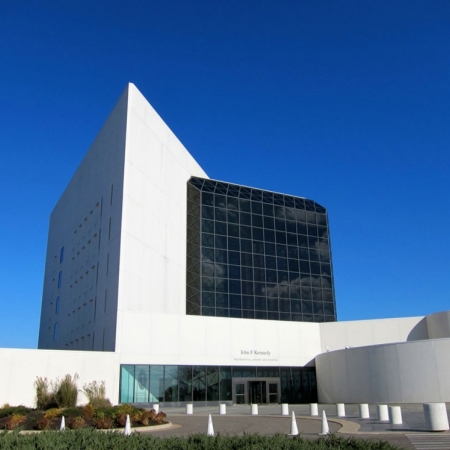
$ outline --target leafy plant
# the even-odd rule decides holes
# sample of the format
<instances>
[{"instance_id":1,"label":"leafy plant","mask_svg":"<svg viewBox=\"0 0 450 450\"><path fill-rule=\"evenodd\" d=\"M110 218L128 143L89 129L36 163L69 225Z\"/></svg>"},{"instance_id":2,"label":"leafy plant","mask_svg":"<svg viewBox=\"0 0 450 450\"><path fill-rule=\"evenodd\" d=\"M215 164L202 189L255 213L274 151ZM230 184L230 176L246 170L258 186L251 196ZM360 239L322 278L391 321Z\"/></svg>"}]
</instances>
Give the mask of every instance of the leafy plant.
<instances>
[{"instance_id":1,"label":"leafy plant","mask_svg":"<svg viewBox=\"0 0 450 450\"><path fill-rule=\"evenodd\" d=\"M6 428L9 430L14 430L27 419L25 415L17 414L12 414L6 422Z\"/></svg>"},{"instance_id":2,"label":"leafy plant","mask_svg":"<svg viewBox=\"0 0 450 450\"><path fill-rule=\"evenodd\" d=\"M50 391L48 379L45 377L37 377L34 385L36 392L35 400L36 402L36 408L40 410L45 410L57 405L54 396L54 394Z\"/></svg>"},{"instance_id":3,"label":"leafy plant","mask_svg":"<svg viewBox=\"0 0 450 450\"><path fill-rule=\"evenodd\" d=\"M70 429L79 429L84 427L86 423L85 422L84 418L80 416L75 416L77 417L69 417L67 421L67 424Z\"/></svg>"},{"instance_id":4,"label":"leafy plant","mask_svg":"<svg viewBox=\"0 0 450 450\"><path fill-rule=\"evenodd\" d=\"M27 415L31 410L31 409L21 405L14 407L8 406L1 409L0 410L0 419L6 417L10 416L14 414Z\"/></svg>"},{"instance_id":5,"label":"leafy plant","mask_svg":"<svg viewBox=\"0 0 450 450\"><path fill-rule=\"evenodd\" d=\"M61 379L57 379L52 385L53 394L56 402L59 408L67 407L75 407L77 403L78 391L76 382L79 377L77 373L73 377L69 374L67 374Z\"/></svg>"}]
</instances>

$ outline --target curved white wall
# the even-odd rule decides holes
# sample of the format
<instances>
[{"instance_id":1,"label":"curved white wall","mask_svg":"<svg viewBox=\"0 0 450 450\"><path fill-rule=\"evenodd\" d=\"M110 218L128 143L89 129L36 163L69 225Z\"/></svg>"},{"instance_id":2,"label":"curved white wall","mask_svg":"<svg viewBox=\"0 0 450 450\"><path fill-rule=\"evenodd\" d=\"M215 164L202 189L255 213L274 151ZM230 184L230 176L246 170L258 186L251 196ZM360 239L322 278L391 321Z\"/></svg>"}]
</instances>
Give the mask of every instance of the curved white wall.
<instances>
[{"instance_id":1,"label":"curved white wall","mask_svg":"<svg viewBox=\"0 0 450 450\"><path fill-rule=\"evenodd\" d=\"M429 338L432 339L446 338L450 337L450 311L443 311L426 316L426 320L428 331Z\"/></svg>"},{"instance_id":2,"label":"curved white wall","mask_svg":"<svg viewBox=\"0 0 450 450\"><path fill-rule=\"evenodd\" d=\"M319 401L327 403L381 403L405 403L450 402L450 338L437 339L378 345L340 350L321 354L316 357L317 380Z\"/></svg>"}]
</instances>

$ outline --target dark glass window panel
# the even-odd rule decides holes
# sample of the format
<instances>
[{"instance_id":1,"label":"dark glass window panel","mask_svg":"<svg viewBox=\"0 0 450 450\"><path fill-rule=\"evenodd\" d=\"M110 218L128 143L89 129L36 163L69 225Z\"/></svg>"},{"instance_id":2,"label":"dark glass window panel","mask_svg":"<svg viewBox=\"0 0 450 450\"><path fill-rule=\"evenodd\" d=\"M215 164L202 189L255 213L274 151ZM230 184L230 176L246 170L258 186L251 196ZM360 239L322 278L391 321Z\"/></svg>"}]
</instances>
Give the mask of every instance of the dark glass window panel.
<instances>
[{"instance_id":1,"label":"dark glass window panel","mask_svg":"<svg viewBox=\"0 0 450 450\"><path fill-rule=\"evenodd\" d=\"M202 218L207 219L214 219L214 209L211 207L206 206L202 206ZM194 215L198 215L197 210L193 208L192 213Z\"/></svg>"},{"instance_id":2,"label":"dark glass window panel","mask_svg":"<svg viewBox=\"0 0 450 450\"><path fill-rule=\"evenodd\" d=\"M216 295L216 306L219 308L228 307L228 294L218 293Z\"/></svg>"},{"instance_id":3,"label":"dark glass window panel","mask_svg":"<svg viewBox=\"0 0 450 450\"><path fill-rule=\"evenodd\" d=\"M320 225L326 226L327 224L327 218L326 214L316 214L317 224Z\"/></svg>"},{"instance_id":4,"label":"dark glass window panel","mask_svg":"<svg viewBox=\"0 0 450 450\"><path fill-rule=\"evenodd\" d=\"M311 314L303 314L303 321L306 322L311 322L315 321L313 319L313 315Z\"/></svg>"},{"instance_id":5,"label":"dark glass window panel","mask_svg":"<svg viewBox=\"0 0 450 450\"><path fill-rule=\"evenodd\" d=\"M315 205L313 201L305 199L305 207L307 211L315 211Z\"/></svg>"},{"instance_id":6,"label":"dark glass window panel","mask_svg":"<svg viewBox=\"0 0 450 450\"><path fill-rule=\"evenodd\" d=\"M192 375L192 385L193 387L192 391L193 395L193 401L206 401L206 366L193 366Z\"/></svg>"},{"instance_id":7,"label":"dark glass window panel","mask_svg":"<svg viewBox=\"0 0 450 450\"><path fill-rule=\"evenodd\" d=\"M242 313L242 317L244 318L253 319L255 318L255 314L254 310L243 310Z\"/></svg>"},{"instance_id":8,"label":"dark glass window panel","mask_svg":"<svg viewBox=\"0 0 450 450\"><path fill-rule=\"evenodd\" d=\"M228 280L224 278L217 278L216 281L216 291L220 293L225 293L225 295L228 291Z\"/></svg>"},{"instance_id":9,"label":"dark glass window panel","mask_svg":"<svg viewBox=\"0 0 450 450\"><path fill-rule=\"evenodd\" d=\"M313 308L313 302L311 301L307 301L303 300L302 303L302 308L303 314L312 314Z\"/></svg>"},{"instance_id":10,"label":"dark glass window panel","mask_svg":"<svg viewBox=\"0 0 450 450\"><path fill-rule=\"evenodd\" d=\"M226 208L226 199L224 195L216 194L215 197L215 203L214 203L216 208Z\"/></svg>"},{"instance_id":11,"label":"dark glass window panel","mask_svg":"<svg viewBox=\"0 0 450 450\"><path fill-rule=\"evenodd\" d=\"M285 245L281 244L277 244L276 247L277 256L280 257L287 257L287 248Z\"/></svg>"},{"instance_id":12,"label":"dark glass window panel","mask_svg":"<svg viewBox=\"0 0 450 450\"><path fill-rule=\"evenodd\" d=\"M207 366L207 401L219 401L219 367Z\"/></svg>"},{"instance_id":13,"label":"dark glass window panel","mask_svg":"<svg viewBox=\"0 0 450 450\"><path fill-rule=\"evenodd\" d=\"M298 273L300 269L299 268L299 264L298 260L289 259L288 261L289 269L290 272Z\"/></svg>"},{"instance_id":14,"label":"dark glass window panel","mask_svg":"<svg viewBox=\"0 0 450 450\"><path fill-rule=\"evenodd\" d=\"M296 218L297 222L306 222L306 210L296 209Z\"/></svg>"},{"instance_id":15,"label":"dark glass window panel","mask_svg":"<svg viewBox=\"0 0 450 450\"><path fill-rule=\"evenodd\" d=\"M266 270L266 281L270 283L276 283L277 281L277 274L276 270Z\"/></svg>"},{"instance_id":16,"label":"dark glass window panel","mask_svg":"<svg viewBox=\"0 0 450 450\"><path fill-rule=\"evenodd\" d=\"M240 247L239 238L232 237L228 237L228 248L229 250L238 251L240 250Z\"/></svg>"},{"instance_id":17,"label":"dark glass window panel","mask_svg":"<svg viewBox=\"0 0 450 450\"><path fill-rule=\"evenodd\" d=\"M227 251L225 250L216 249L215 252L215 258L216 262L221 263L227 263L228 259L227 255Z\"/></svg>"},{"instance_id":18,"label":"dark glass window panel","mask_svg":"<svg viewBox=\"0 0 450 450\"><path fill-rule=\"evenodd\" d=\"M251 205L250 201L243 198L240 198L239 203L241 212L242 211L247 212L251 212ZM244 193L241 189L241 193L243 194ZM249 196L245 198L249 198Z\"/></svg>"},{"instance_id":19,"label":"dark glass window panel","mask_svg":"<svg viewBox=\"0 0 450 450\"><path fill-rule=\"evenodd\" d=\"M204 192L203 194L202 192L202 203L203 205L212 206L214 205L214 195L211 193Z\"/></svg>"},{"instance_id":20,"label":"dark glass window panel","mask_svg":"<svg viewBox=\"0 0 450 450\"><path fill-rule=\"evenodd\" d=\"M277 205L284 205L284 196L281 194L275 193L273 194L274 202Z\"/></svg>"},{"instance_id":21,"label":"dark glass window panel","mask_svg":"<svg viewBox=\"0 0 450 450\"><path fill-rule=\"evenodd\" d=\"M251 227L245 226L241 226L240 229L240 234L241 238L250 239L252 238Z\"/></svg>"},{"instance_id":22,"label":"dark glass window panel","mask_svg":"<svg viewBox=\"0 0 450 450\"><path fill-rule=\"evenodd\" d=\"M277 231L281 231L285 232L286 231L286 227L285 220L283 219L277 219L279 218L275 219L275 228Z\"/></svg>"},{"instance_id":23,"label":"dark glass window panel","mask_svg":"<svg viewBox=\"0 0 450 450\"><path fill-rule=\"evenodd\" d=\"M251 199L256 201L261 202L262 200L262 191L254 189L252 189L251 192Z\"/></svg>"},{"instance_id":24,"label":"dark glass window panel","mask_svg":"<svg viewBox=\"0 0 450 450\"><path fill-rule=\"evenodd\" d=\"M262 204L259 202L252 201L251 204L252 215L253 214L262 215Z\"/></svg>"},{"instance_id":25,"label":"dark glass window panel","mask_svg":"<svg viewBox=\"0 0 450 450\"><path fill-rule=\"evenodd\" d=\"M300 248L298 249L299 253L299 259L304 260L309 260L309 253L308 249L304 248Z\"/></svg>"},{"instance_id":26,"label":"dark glass window panel","mask_svg":"<svg viewBox=\"0 0 450 450\"><path fill-rule=\"evenodd\" d=\"M228 268L226 264L217 264L216 262L215 267L215 273L216 277L219 277L224 278L228 277Z\"/></svg>"},{"instance_id":27,"label":"dark glass window panel","mask_svg":"<svg viewBox=\"0 0 450 450\"><path fill-rule=\"evenodd\" d=\"M238 280L230 280L229 283L229 290L230 294L241 294L241 282Z\"/></svg>"},{"instance_id":28,"label":"dark glass window panel","mask_svg":"<svg viewBox=\"0 0 450 450\"><path fill-rule=\"evenodd\" d=\"M164 401L169 402L178 402L178 366L165 366L164 377Z\"/></svg>"},{"instance_id":29,"label":"dark glass window panel","mask_svg":"<svg viewBox=\"0 0 450 450\"><path fill-rule=\"evenodd\" d=\"M255 295L263 295L265 292L265 284L263 283L258 282L254 282L254 291Z\"/></svg>"},{"instance_id":30,"label":"dark glass window panel","mask_svg":"<svg viewBox=\"0 0 450 450\"><path fill-rule=\"evenodd\" d=\"M202 279L202 289L208 291L214 291L214 278L210 277L203 276Z\"/></svg>"},{"instance_id":31,"label":"dark glass window panel","mask_svg":"<svg viewBox=\"0 0 450 450\"><path fill-rule=\"evenodd\" d=\"M267 320L267 311L265 311L255 310L255 319L266 320Z\"/></svg>"},{"instance_id":32,"label":"dark glass window panel","mask_svg":"<svg viewBox=\"0 0 450 450\"><path fill-rule=\"evenodd\" d=\"M286 245L286 234L285 232L277 231L276 234L276 240L277 244L281 244Z\"/></svg>"},{"instance_id":33,"label":"dark glass window panel","mask_svg":"<svg viewBox=\"0 0 450 450\"><path fill-rule=\"evenodd\" d=\"M282 298L288 299L289 297L289 285L287 281L280 283L279 288L278 286L279 297Z\"/></svg>"},{"instance_id":34,"label":"dark glass window panel","mask_svg":"<svg viewBox=\"0 0 450 450\"><path fill-rule=\"evenodd\" d=\"M213 248L209 248L203 247L202 250L202 259L208 261L214 261L214 250Z\"/></svg>"},{"instance_id":35,"label":"dark glass window panel","mask_svg":"<svg viewBox=\"0 0 450 450\"><path fill-rule=\"evenodd\" d=\"M253 280L253 269L250 267L242 267L241 270L241 274L242 280Z\"/></svg>"},{"instance_id":36,"label":"dark glass window panel","mask_svg":"<svg viewBox=\"0 0 450 450\"><path fill-rule=\"evenodd\" d=\"M230 295L229 300L229 307L237 309L238 307L239 309L242 307L242 303L241 296L239 295Z\"/></svg>"},{"instance_id":37,"label":"dark glass window panel","mask_svg":"<svg viewBox=\"0 0 450 450\"><path fill-rule=\"evenodd\" d=\"M322 275L321 278L321 282L322 288L329 289L333 288L332 287L332 281L331 277L324 275Z\"/></svg>"},{"instance_id":38,"label":"dark glass window panel","mask_svg":"<svg viewBox=\"0 0 450 450\"><path fill-rule=\"evenodd\" d=\"M237 318L241 318L242 316L242 310L240 309L230 309L229 312L229 317Z\"/></svg>"},{"instance_id":39,"label":"dark glass window panel","mask_svg":"<svg viewBox=\"0 0 450 450\"><path fill-rule=\"evenodd\" d=\"M239 225L235 224L228 224L228 235L231 236L235 237L239 237Z\"/></svg>"},{"instance_id":40,"label":"dark glass window panel","mask_svg":"<svg viewBox=\"0 0 450 450\"><path fill-rule=\"evenodd\" d=\"M230 265L228 269L230 279L235 279L239 280L241 275L240 272L240 266L238 265Z\"/></svg>"},{"instance_id":41,"label":"dark glass window panel","mask_svg":"<svg viewBox=\"0 0 450 450\"><path fill-rule=\"evenodd\" d=\"M252 218L252 226L255 227L259 228L263 228L263 217L259 215L254 215L253 213Z\"/></svg>"},{"instance_id":42,"label":"dark glass window panel","mask_svg":"<svg viewBox=\"0 0 450 450\"><path fill-rule=\"evenodd\" d=\"M268 255L275 256L276 254L276 248L275 244L267 242L264 243L265 249L265 254Z\"/></svg>"},{"instance_id":43,"label":"dark glass window panel","mask_svg":"<svg viewBox=\"0 0 450 450\"><path fill-rule=\"evenodd\" d=\"M226 235L227 233L227 224L224 222L215 222L215 233L221 235Z\"/></svg>"},{"instance_id":44,"label":"dark glass window panel","mask_svg":"<svg viewBox=\"0 0 450 450\"><path fill-rule=\"evenodd\" d=\"M310 272L309 261L300 260L300 272L302 273L309 274Z\"/></svg>"},{"instance_id":45,"label":"dark glass window panel","mask_svg":"<svg viewBox=\"0 0 450 450\"><path fill-rule=\"evenodd\" d=\"M219 249L226 249L227 247L227 238L224 236L220 236L216 235L215 238L215 246Z\"/></svg>"},{"instance_id":46,"label":"dark glass window panel","mask_svg":"<svg viewBox=\"0 0 450 450\"><path fill-rule=\"evenodd\" d=\"M216 315L214 307L205 307L205 306L201 309L203 317L204 316L214 316Z\"/></svg>"},{"instance_id":47,"label":"dark glass window panel","mask_svg":"<svg viewBox=\"0 0 450 450\"><path fill-rule=\"evenodd\" d=\"M309 249L309 257L311 261L315 261L313 262L319 261L319 252L315 249Z\"/></svg>"},{"instance_id":48,"label":"dark glass window panel","mask_svg":"<svg viewBox=\"0 0 450 450\"><path fill-rule=\"evenodd\" d=\"M306 235L307 233L307 228L306 224L302 223L297 223L297 234Z\"/></svg>"},{"instance_id":49,"label":"dark glass window panel","mask_svg":"<svg viewBox=\"0 0 450 450\"><path fill-rule=\"evenodd\" d=\"M262 201L267 203L272 204L274 203L274 193L266 191L263 191L262 194Z\"/></svg>"},{"instance_id":50,"label":"dark glass window panel","mask_svg":"<svg viewBox=\"0 0 450 450\"><path fill-rule=\"evenodd\" d=\"M242 252L251 253L253 248L252 241L247 239L241 239L240 245L241 249Z\"/></svg>"},{"instance_id":51,"label":"dark glass window panel","mask_svg":"<svg viewBox=\"0 0 450 450\"><path fill-rule=\"evenodd\" d=\"M253 282L251 281L242 281L242 294L247 295L253 295Z\"/></svg>"},{"instance_id":52,"label":"dark glass window panel","mask_svg":"<svg viewBox=\"0 0 450 450\"><path fill-rule=\"evenodd\" d=\"M302 308L301 301L299 300L291 300L291 309L292 313L300 313L302 312Z\"/></svg>"},{"instance_id":53,"label":"dark glass window panel","mask_svg":"<svg viewBox=\"0 0 450 450\"><path fill-rule=\"evenodd\" d=\"M263 203L263 215L271 217L274 217L274 209L273 204Z\"/></svg>"},{"instance_id":54,"label":"dark glass window panel","mask_svg":"<svg viewBox=\"0 0 450 450\"><path fill-rule=\"evenodd\" d=\"M288 280L288 274L287 272L278 270L277 274L278 282L278 283L287 282Z\"/></svg>"},{"instance_id":55,"label":"dark glass window panel","mask_svg":"<svg viewBox=\"0 0 450 450\"><path fill-rule=\"evenodd\" d=\"M242 307L243 309L252 310L254 309L254 297L252 296L245 296L245 294L242 298Z\"/></svg>"},{"instance_id":56,"label":"dark glass window panel","mask_svg":"<svg viewBox=\"0 0 450 450\"><path fill-rule=\"evenodd\" d=\"M324 316L320 314L321 315L314 315L314 322L323 322L324 320Z\"/></svg>"},{"instance_id":57,"label":"dark glass window panel","mask_svg":"<svg viewBox=\"0 0 450 450\"><path fill-rule=\"evenodd\" d=\"M276 258L272 256L267 256L265 257L266 263L266 267L267 269L271 269L276 270L277 268L276 262Z\"/></svg>"},{"instance_id":58,"label":"dark glass window panel","mask_svg":"<svg viewBox=\"0 0 450 450\"><path fill-rule=\"evenodd\" d=\"M316 224L316 214L313 212L311 212L315 210L314 209L308 210L308 208L307 207L306 218L306 222L309 224Z\"/></svg>"},{"instance_id":59,"label":"dark glass window panel","mask_svg":"<svg viewBox=\"0 0 450 450\"><path fill-rule=\"evenodd\" d=\"M274 230L275 223L273 217L264 216L263 219L264 228L271 230Z\"/></svg>"},{"instance_id":60,"label":"dark glass window panel","mask_svg":"<svg viewBox=\"0 0 450 450\"><path fill-rule=\"evenodd\" d=\"M239 223L239 214L237 211L229 210L228 210L227 214L228 222L231 223Z\"/></svg>"},{"instance_id":61,"label":"dark glass window panel","mask_svg":"<svg viewBox=\"0 0 450 450\"><path fill-rule=\"evenodd\" d=\"M320 264L316 262L312 262L310 263L311 269L311 273L315 275L320 275Z\"/></svg>"},{"instance_id":62,"label":"dark glass window panel","mask_svg":"<svg viewBox=\"0 0 450 450\"><path fill-rule=\"evenodd\" d=\"M239 210L239 202L237 198L236 197L228 196L227 197L227 207L228 209L236 211Z\"/></svg>"},{"instance_id":63,"label":"dark glass window panel","mask_svg":"<svg viewBox=\"0 0 450 450\"><path fill-rule=\"evenodd\" d=\"M280 312L290 312L290 301L285 299L280 299L279 302L279 308Z\"/></svg>"},{"instance_id":64,"label":"dark glass window panel","mask_svg":"<svg viewBox=\"0 0 450 450\"><path fill-rule=\"evenodd\" d=\"M205 233L202 233L202 245L206 247L214 247L214 235Z\"/></svg>"},{"instance_id":65,"label":"dark glass window panel","mask_svg":"<svg viewBox=\"0 0 450 450\"><path fill-rule=\"evenodd\" d=\"M293 259L298 259L299 257L299 255L297 247L289 246L288 247L288 258Z\"/></svg>"},{"instance_id":66,"label":"dark glass window panel","mask_svg":"<svg viewBox=\"0 0 450 450\"><path fill-rule=\"evenodd\" d=\"M267 319L270 320L279 320L279 313L274 311L272 313L270 310L267 314Z\"/></svg>"},{"instance_id":67,"label":"dark glass window panel","mask_svg":"<svg viewBox=\"0 0 450 450\"><path fill-rule=\"evenodd\" d=\"M336 320L336 317L334 316L330 316L324 315L324 320L322 321L327 322L332 322Z\"/></svg>"},{"instance_id":68,"label":"dark glass window panel","mask_svg":"<svg viewBox=\"0 0 450 450\"><path fill-rule=\"evenodd\" d=\"M267 309L266 299L265 297L261 297L255 296L255 310L266 311Z\"/></svg>"},{"instance_id":69,"label":"dark glass window panel","mask_svg":"<svg viewBox=\"0 0 450 450\"><path fill-rule=\"evenodd\" d=\"M258 268L254 268L253 271L253 276L256 282L257 281L264 282L266 278L266 274L263 269Z\"/></svg>"},{"instance_id":70,"label":"dark glass window panel","mask_svg":"<svg viewBox=\"0 0 450 450\"><path fill-rule=\"evenodd\" d=\"M317 212L322 214L325 213L326 213L326 209L316 203L315 206Z\"/></svg>"},{"instance_id":71,"label":"dark glass window panel","mask_svg":"<svg viewBox=\"0 0 450 450\"><path fill-rule=\"evenodd\" d=\"M267 310L270 311L278 311L278 299L276 298L268 298L267 301Z\"/></svg>"},{"instance_id":72,"label":"dark glass window panel","mask_svg":"<svg viewBox=\"0 0 450 450\"><path fill-rule=\"evenodd\" d=\"M203 219L202 222L202 231L208 233L214 233L214 222L210 220L207 220Z\"/></svg>"},{"instance_id":73,"label":"dark glass window panel","mask_svg":"<svg viewBox=\"0 0 450 450\"><path fill-rule=\"evenodd\" d=\"M296 222L290 221L286 221L286 231L290 233L296 234L297 232Z\"/></svg>"},{"instance_id":74,"label":"dark glass window panel","mask_svg":"<svg viewBox=\"0 0 450 450\"><path fill-rule=\"evenodd\" d=\"M216 316L221 317L228 317L229 313L229 310L225 308L217 308L216 311Z\"/></svg>"},{"instance_id":75,"label":"dark glass window panel","mask_svg":"<svg viewBox=\"0 0 450 450\"><path fill-rule=\"evenodd\" d=\"M214 192L216 186L216 182L212 180L206 179L204 179L203 182L203 191L212 192Z\"/></svg>"},{"instance_id":76,"label":"dark glass window panel","mask_svg":"<svg viewBox=\"0 0 450 450\"><path fill-rule=\"evenodd\" d=\"M308 235L311 236L317 237L318 235L318 230L316 225L314 225L308 224L307 227L308 231Z\"/></svg>"},{"instance_id":77,"label":"dark glass window panel","mask_svg":"<svg viewBox=\"0 0 450 450\"><path fill-rule=\"evenodd\" d=\"M202 305L205 306L215 306L216 298L215 300L214 293L212 292L203 292L202 297Z\"/></svg>"},{"instance_id":78,"label":"dark glass window panel","mask_svg":"<svg viewBox=\"0 0 450 450\"><path fill-rule=\"evenodd\" d=\"M329 263L330 261L330 255L328 251L329 250L321 250L320 253L320 261L323 262Z\"/></svg>"},{"instance_id":79,"label":"dark glass window panel","mask_svg":"<svg viewBox=\"0 0 450 450\"><path fill-rule=\"evenodd\" d=\"M241 186L229 184L228 187L228 195L231 196L235 197L239 197L240 187Z\"/></svg>"},{"instance_id":80,"label":"dark glass window panel","mask_svg":"<svg viewBox=\"0 0 450 450\"><path fill-rule=\"evenodd\" d=\"M261 268L264 267L264 256L262 255L254 254L253 256L254 266L257 267Z\"/></svg>"},{"instance_id":81,"label":"dark glass window panel","mask_svg":"<svg viewBox=\"0 0 450 450\"><path fill-rule=\"evenodd\" d=\"M253 246L252 244L253 252L259 254L264 254L264 243L259 241L253 241Z\"/></svg>"},{"instance_id":82,"label":"dark glass window panel","mask_svg":"<svg viewBox=\"0 0 450 450\"><path fill-rule=\"evenodd\" d=\"M274 214L276 218L283 219L284 222L285 216L285 210L284 206L274 206Z\"/></svg>"},{"instance_id":83,"label":"dark glass window panel","mask_svg":"<svg viewBox=\"0 0 450 450\"><path fill-rule=\"evenodd\" d=\"M288 245L295 246L297 245L297 234L287 233L287 241Z\"/></svg>"},{"instance_id":84,"label":"dark glass window panel","mask_svg":"<svg viewBox=\"0 0 450 450\"><path fill-rule=\"evenodd\" d=\"M215 211L215 220L218 221L226 222L227 221L227 217L226 210L221 208L215 208L214 213Z\"/></svg>"},{"instance_id":85,"label":"dark glass window panel","mask_svg":"<svg viewBox=\"0 0 450 450\"><path fill-rule=\"evenodd\" d=\"M240 264L240 253L238 252L230 251L228 255L229 264L231 265L235 265L239 266Z\"/></svg>"},{"instance_id":86,"label":"dark glass window panel","mask_svg":"<svg viewBox=\"0 0 450 450\"><path fill-rule=\"evenodd\" d=\"M331 289L323 289L323 294L322 292L323 300L326 302L333 302L333 294Z\"/></svg>"},{"instance_id":87,"label":"dark glass window panel","mask_svg":"<svg viewBox=\"0 0 450 450\"><path fill-rule=\"evenodd\" d=\"M295 208L291 207L285 207L285 215L287 220L294 222L297 220L297 213Z\"/></svg>"},{"instance_id":88,"label":"dark glass window panel","mask_svg":"<svg viewBox=\"0 0 450 450\"><path fill-rule=\"evenodd\" d=\"M297 322L303 321L303 317L302 314L291 314L292 320L293 321L299 321Z\"/></svg>"},{"instance_id":89,"label":"dark glass window panel","mask_svg":"<svg viewBox=\"0 0 450 450\"><path fill-rule=\"evenodd\" d=\"M328 229L325 227L319 226L318 228L317 226L318 235L319 237L327 239L328 237Z\"/></svg>"},{"instance_id":90,"label":"dark glass window panel","mask_svg":"<svg viewBox=\"0 0 450 450\"><path fill-rule=\"evenodd\" d=\"M274 243L275 241L275 232L272 230L264 229L264 237L265 241Z\"/></svg>"},{"instance_id":91,"label":"dark glass window panel","mask_svg":"<svg viewBox=\"0 0 450 450\"><path fill-rule=\"evenodd\" d=\"M253 266L252 255L253 254L247 253L242 253L241 255L242 265L247 266Z\"/></svg>"},{"instance_id":92,"label":"dark glass window panel","mask_svg":"<svg viewBox=\"0 0 450 450\"><path fill-rule=\"evenodd\" d=\"M333 316L335 315L334 304L332 303L325 303L323 304L324 314L327 315Z\"/></svg>"},{"instance_id":93,"label":"dark glass window panel","mask_svg":"<svg viewBox=\"0 0 450 450\"><path fill-rule=\"evenodd\" d=\"M302 300L312 300L312 292L310 287L303 287L302 285L301 290L301 294Z\"/></svg>"},{"instance_id":94,"label":"dark glass window panel","mask_svg":"<svg viewBox=\"0 0 450 450\"><path fill-rule=\"evenodd\" d=\"M251 218L251 214L240 211L240 224L242 225L251 226L252 224Z\"/></svg>"},{"instance_id":95,"label":"dark glass window panel","mask_svg":"<svg viewBox=\"0 0 450 450\"><path fill-rule=\"evenodd\" d=\"M178 378L179 386L179 401L185 402L192 402L192 366L179 366ZM159 377L155 381L159 382Z\"/></svg>"},{"instance_id":96,"label":"dark glass window panel","mask_svg":"<svg viewBox=\"0 0 450 450\"><path fill-rule=\"evenodd\" d=\"M290 298L293 299L300 299L301 295L300 290L300 286L291 284L290 289Z\"/></svg>"},{"instance_id":97,"label":"dark glass window panel","mask_svg":"<svg viewBox=\"0 0 450 450\"><path fill-rule=\"evenodd\" d=\"M291 315L290 313L286 313L280 312L280 320L283 321L291 321L292 319L291 320Z\"/></svg>"},{"instance_id":98,"label":"dark glass window panel","mask_svg":"<svg viewBox=\"0 0 450 450\"><path fill-rule=\"evenodd\" d=\"M287 259L279 257L277 259L277 269L282 271L286 271L288 270L287 263Z\"/></svg>"},{"instance_id":99,"label":"dark glass window panel","mask_svg":"<svg viewBox=\"0 0 450 450\"><path fill-rule=\"evenodd\" d=\"M214 275L215 269L214 264L207 263L203 262L202 265L202 274L207 276L214 277L215 273Z\"/></svg>"},{"instance_id":100,"label":"dark glass window panel","mask_svg":"<svg viewBox=\"0 0 450 450\"><path fill-rule=\"evenodd\" d=\"M322 301L322 289L320 288L314 288L312 289L313 299L315 301Z\"/></svg>"}]
</instances>

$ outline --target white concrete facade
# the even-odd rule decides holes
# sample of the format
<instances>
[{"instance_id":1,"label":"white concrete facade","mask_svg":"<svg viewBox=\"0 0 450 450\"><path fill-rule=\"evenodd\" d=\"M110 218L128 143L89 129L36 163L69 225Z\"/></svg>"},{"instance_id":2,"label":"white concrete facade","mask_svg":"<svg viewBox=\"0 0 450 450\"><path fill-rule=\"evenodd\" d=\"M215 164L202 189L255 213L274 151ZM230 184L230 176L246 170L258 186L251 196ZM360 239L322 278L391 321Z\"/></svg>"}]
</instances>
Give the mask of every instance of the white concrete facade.
<instances>
[{"instance_id":1,"label":"white concrete facade","mask_svg":"<svg viewBox=\"0 0 450 450\"><path fill-rule=\"evenodd\" d=\"M316 366L319 402L369 402L450 401L450 392L443 381L450 376L450 365L444 357L450 343L450 312L421 317L342 322L313 323L224 318L186 315L186 210L187 182L191 176L208 177L134 85L129 84L62 196L51 215L46 265L38 350L0 349L0 403L33 405L34 399L33 383L38 375L53 379L69 373L80 375L79 387L93 380L106 382L107 395L113 403L119 402L120 364L302 367ZM248 349L262 351L265 355L249 355Z\"/></svg>"}]
</instances>

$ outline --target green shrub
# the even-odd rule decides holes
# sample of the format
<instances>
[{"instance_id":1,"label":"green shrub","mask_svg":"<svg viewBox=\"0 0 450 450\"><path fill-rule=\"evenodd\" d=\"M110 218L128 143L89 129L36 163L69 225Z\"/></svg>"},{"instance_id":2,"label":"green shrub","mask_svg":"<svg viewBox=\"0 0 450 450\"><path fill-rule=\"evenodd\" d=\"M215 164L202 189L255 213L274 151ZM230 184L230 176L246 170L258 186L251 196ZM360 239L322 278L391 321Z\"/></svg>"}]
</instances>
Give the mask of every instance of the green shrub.
<instances>
[{"instance_id":1,"label":"green shrub","mask_svg":"<svg viewBox=\"0 0 450 450\"><path fill-rule=\"evenodd\" d=\"M10 416L14 414L25 415L26 415L33 410L24 406L20 405L21 406L14 407L8 406L1 409L0 410L0 419L6 417Z\"/></svg>"},{"instance_id":2,"label":"green shrub","mask_svg":"<svg viewBox=\"0 0 450 450\"><path fill-rule=\"evenodd\" d=\"M52 383L52 389L54 396L56 402L59 408L75 407L77 403L78 391L76 382L79 377L77 373L73 377L69 374L67 374L61 379L57 378L56 382Z\"/></svg>"},{"instance_id":3,"label":"green shrub","mask_svg":"<svg viewBox=\"0 0 450 450\"><path fill-rule=\"evenodd\" d=\"M67 426L71 429L79 429L84 427L85 425L85 421L83 417L79 416L75 417L69 417L67 421Z\"/></svg>"},{"instance_id":4,"label":"green shrub","mask_svg":"<svg viewBox=\"0 0 450 450\"><path fill-rule=\"evenodd\" d=\"M66 417L83 417L84 413L83 408L79 407L72 407L68 408L65 408L65 409L61 411L61 415Z\"/></svg>"},{"instance_id":5,"label":"green shrub","mask_svg":"<svg viewBox=\"0 0 450 450\"><path fill-rule=\"evenodd\" d=\"M25 415L17 414L12 414L8 419L6 422L6 429L9 430L14 430L27 419Z\"/></svg>"},{"instance_id":6,"label":"green shrub","mask_svg":"<svg viewBox=\"0 0 450 450\"><path fill-rule=\"evenodd\" d=\"M37 377L34 384L36 392L36 399L35 397L36 404L36 408L40 410L45 410L57 406L53 392L50 391L49 387L49 383L46 377Z\"/></svg>"}]
</instances>

